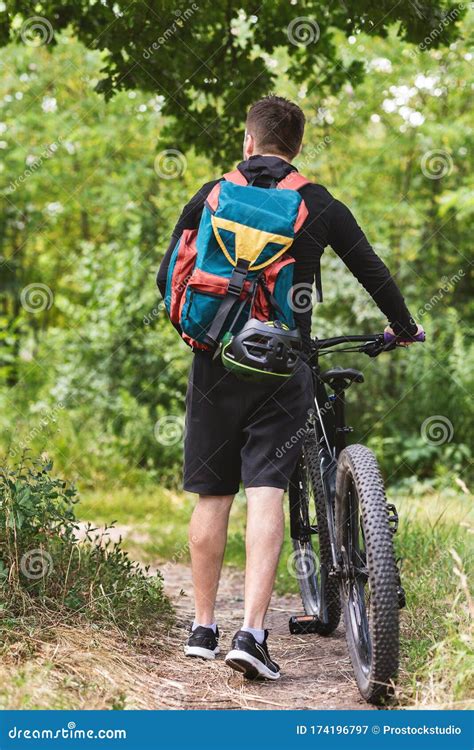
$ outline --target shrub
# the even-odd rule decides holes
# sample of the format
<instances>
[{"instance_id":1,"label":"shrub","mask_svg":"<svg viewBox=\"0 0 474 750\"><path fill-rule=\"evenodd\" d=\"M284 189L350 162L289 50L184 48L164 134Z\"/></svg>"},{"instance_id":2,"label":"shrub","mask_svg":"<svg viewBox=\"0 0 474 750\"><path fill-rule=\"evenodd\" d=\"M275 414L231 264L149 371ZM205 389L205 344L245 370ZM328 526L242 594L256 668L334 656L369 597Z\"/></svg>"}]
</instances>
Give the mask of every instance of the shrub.
<instances>
[{"instance_id":1,"label":"shrub","mask_svg":"<svg viewBox=\"0 0 474 750\"><path fill-rule=\"evenodd\" d=\"M100 623L111 623L127 634L138 635L171 616L171 606L163 591L162 576L158 573L153 574L130 559L119 543L112 543L106 530L97 535L92 527L81 530L73 509L78 500L76 488L51 474L52 463L24 461L15 468L0 466L0 589L4 619L33 616L41 612L56 619L81 618Z\"/></svg>"}]
</instances>

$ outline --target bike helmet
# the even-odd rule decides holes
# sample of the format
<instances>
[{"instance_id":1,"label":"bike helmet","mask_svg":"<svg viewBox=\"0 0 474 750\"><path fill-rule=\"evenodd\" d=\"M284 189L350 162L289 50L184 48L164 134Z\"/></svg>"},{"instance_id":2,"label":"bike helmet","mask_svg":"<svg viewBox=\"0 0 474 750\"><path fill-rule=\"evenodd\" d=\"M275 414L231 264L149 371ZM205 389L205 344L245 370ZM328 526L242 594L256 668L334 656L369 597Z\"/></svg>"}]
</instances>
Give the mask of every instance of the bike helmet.
<instances>
[{"instance_id":1,"label":"bike helmet","mask_svg":"<svg viewBox=\"0 0 474 750\"><path fill-rule=\"evenodd\" d=\"M222 340L221 359L225 367L243 379L264 380L272 379L280 380L291 376L295 368L299 353L302 347L300 334L298 329L291 330L279 321L270 321L264 322L251 317L238 334L226 333Z\"/></svg>"}]
</instances>

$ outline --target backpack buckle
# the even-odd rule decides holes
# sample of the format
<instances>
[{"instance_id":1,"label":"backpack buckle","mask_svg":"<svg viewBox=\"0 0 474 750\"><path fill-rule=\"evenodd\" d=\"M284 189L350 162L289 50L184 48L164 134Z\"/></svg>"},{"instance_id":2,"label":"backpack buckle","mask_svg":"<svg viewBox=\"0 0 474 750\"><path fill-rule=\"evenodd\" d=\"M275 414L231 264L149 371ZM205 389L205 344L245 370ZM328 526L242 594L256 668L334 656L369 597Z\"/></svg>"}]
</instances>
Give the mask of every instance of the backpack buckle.
<instances>
[{"instance_id":1,"label":"backpack buckle","mask_svg":"<svg viewBox=\"0 0 474 750\"><path fill-rule=\"evenodd\" d=\"M249 261L239 261L234 268L227 287L227 293L231 294L234 296L240 296L245 281L248 273Z\"/></svg>"}]
</instances>

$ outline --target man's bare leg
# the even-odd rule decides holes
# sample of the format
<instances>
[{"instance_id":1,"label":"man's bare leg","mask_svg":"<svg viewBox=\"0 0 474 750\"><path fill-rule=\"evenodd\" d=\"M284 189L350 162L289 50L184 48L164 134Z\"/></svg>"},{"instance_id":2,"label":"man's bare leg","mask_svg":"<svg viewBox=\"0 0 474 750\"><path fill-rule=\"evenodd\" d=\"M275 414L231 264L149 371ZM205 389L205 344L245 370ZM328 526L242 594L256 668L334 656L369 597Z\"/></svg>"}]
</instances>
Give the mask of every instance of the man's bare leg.
<instances>
[{"instance_id":1,"label":"man's bare leg","mask_svg":"<svg viewBox=\"0 0 474 750\"><path fill-rule=\"evenodd\" d=\"M194 589L195 609L195 622L205 626L213 624L215 603L227 538L228 519L234 496L230 495L222 496L206 496L200 495L192 515L189 531L189 541Z\"/></svg>"},{"instance_id":2,"label":"man's bare leg","mask_svg":"<svg viewBox=\"0 0 474 750\"><path fill-rule=\"evenodd\" d=\"M248 504L247 514L245 591L245 610L243 627L235 634L231 648L226 657L226 664L250 679L261 678L275 680L280 677L279 667L270 657L267 646L264 629L264 621L271 597L284 534L283 490L270 487L246 488Z\"/></svg>"},{"instance_id":3,"label":"man's bare leg","mask_svg":"<svg viewBox=\"0 0 474 750\"><path fill-rule=\"evenodd\" d=\"M244 626L256 629L263 629L265 616L271 599L284 534L283 489L267 487L246 488L248 504L247 513L246 548L245 600Z\"/></svg>"}]
</instances>

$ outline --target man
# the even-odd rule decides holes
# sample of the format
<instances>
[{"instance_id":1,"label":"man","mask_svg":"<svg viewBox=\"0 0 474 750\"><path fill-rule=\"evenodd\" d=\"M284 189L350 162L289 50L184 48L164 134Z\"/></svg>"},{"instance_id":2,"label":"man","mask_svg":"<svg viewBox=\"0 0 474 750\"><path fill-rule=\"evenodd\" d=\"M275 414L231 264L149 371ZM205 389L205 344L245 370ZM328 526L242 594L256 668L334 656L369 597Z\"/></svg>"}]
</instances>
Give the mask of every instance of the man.
<instances>
[{"instance_id":1,"label":"man","mask_svg":"<svg viewBox=\"0 0 474 750\"><path fill-rule=\"evenodd\" d=\"M219 632L215 621L214 608L226 542L229 513L241 480L247 496L245 603L243 625L234 638L225 663L250 678L260 677L274 680L280 677L279 667L269 656L264 620L271 596L284 532L283 496L297 462L300 450L298 438L302 433L312 393L311 373L302 360L291 378L282 385L241 381L208 353L196 349L190 376L186 402L186 427L184 465L184 490L200 494L192 516L189 533L195 601L195 617L185 648L186 655L212 659L219 651ZM385 265L375 253L349 209L318 184L308 183L299 190L309 212L289 251L295 260L293 283L295 320L300 331L305 351L309 351L311 330L311 305L307 304L308 292L318 274L320 256L329 244L369 293L390 324L389 330L407 344L420 331L408 312L401 294ZM254 104L248 112L244 144L244 160L237 167L249 183L263 188L273 186L296 169L291 163L301 150L305 120L303 112L297 105L281 97L268 96ZM183 210L158 273L157 283L164 298L171 254L183 230L197 228L207 196L219 180L204 184ZM306 304L298 308L297 296L306 290ZM290 449L278 450L284 445L291 445Z\"/></svg>"}]
</instances>

